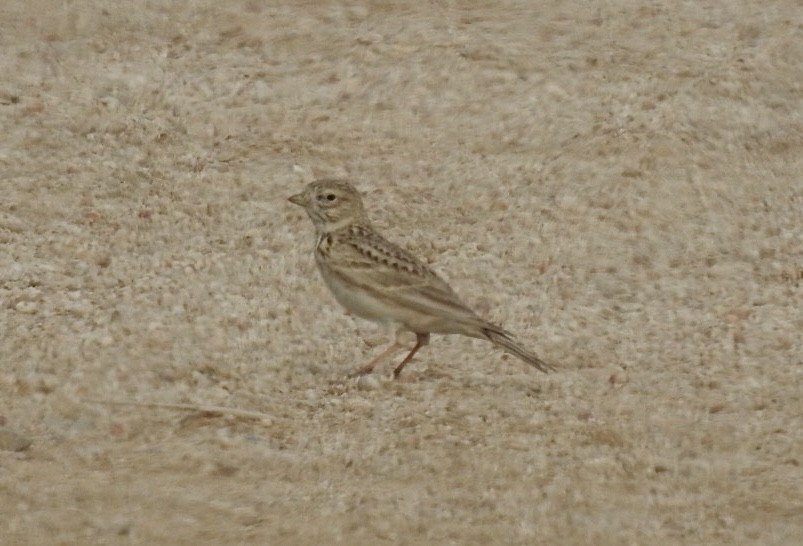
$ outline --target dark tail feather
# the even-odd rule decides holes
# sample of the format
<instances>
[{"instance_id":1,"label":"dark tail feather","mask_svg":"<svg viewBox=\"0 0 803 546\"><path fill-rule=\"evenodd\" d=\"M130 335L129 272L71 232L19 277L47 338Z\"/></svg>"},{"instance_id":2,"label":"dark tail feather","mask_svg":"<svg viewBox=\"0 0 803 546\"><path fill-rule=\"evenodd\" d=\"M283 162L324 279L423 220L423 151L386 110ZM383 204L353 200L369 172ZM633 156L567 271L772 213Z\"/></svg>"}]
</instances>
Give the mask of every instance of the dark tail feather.
<instances>
[{"instance_id":1,"label":"dark tail feather","mask_svg":"<svg viewBox=\"0 0 803 546\"><path fill-rule=\"evenodd\" d=\"M509 333L500 329L482 328L482 331L489 340L496 345L506 350L528 364L545 373L552 371L556 371L554 367L542 360L532 353L520 346L512 340Z\"/></svg>"}]
</instances>

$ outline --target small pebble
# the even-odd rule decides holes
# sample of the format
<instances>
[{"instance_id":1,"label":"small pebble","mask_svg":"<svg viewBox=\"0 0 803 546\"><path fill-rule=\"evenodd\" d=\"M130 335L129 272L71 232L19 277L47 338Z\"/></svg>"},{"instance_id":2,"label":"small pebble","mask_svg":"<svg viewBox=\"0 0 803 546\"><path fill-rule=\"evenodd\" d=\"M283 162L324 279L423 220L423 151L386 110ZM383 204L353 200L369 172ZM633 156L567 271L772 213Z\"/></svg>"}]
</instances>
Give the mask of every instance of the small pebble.
<instances>
[{"instance_id":1,"label":"small pebble","mask_svg":"<svg viewBox=\"0 0 803 546\"><path fill-rule=\"evenodd\" d=\"M32 301L19 301L15 306L15 308L18 312L28 314L33 314L37 312L38 307L36 302Z\"/></svg>"},{"instance_id":2,"label":"small pebble","mask_svg":"<svg viewBox=\"0 0 803 546\"><path fill-rule=\"evenodd\" d=\"M25 450L32 444L32 440L8 429L0 429L0 450L19 452Z\"/></svg>"},{"instance_id":3,"label":"small pebble","mask_svg":"<svg viewBox=\"0 0 803 546\"><path fill-rule=\"evenodd\" d=\"M361 390L376 390L380 385L379 379L375 375L369 374L359 376L357 383L357 387Z\"/></svg>"}]
</instances>

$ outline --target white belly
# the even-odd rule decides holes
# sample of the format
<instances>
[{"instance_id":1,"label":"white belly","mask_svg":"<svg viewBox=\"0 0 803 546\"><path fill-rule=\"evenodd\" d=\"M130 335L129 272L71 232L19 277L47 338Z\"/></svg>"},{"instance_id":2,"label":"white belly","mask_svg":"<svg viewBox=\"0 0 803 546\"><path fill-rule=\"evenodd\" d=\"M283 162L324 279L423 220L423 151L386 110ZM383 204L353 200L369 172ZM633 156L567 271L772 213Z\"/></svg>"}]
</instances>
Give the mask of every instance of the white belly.
<instances>
[{"instance_id":1,"label":"white belly","mask_svg":"<svg viewBox=\"0 0 803 546\"><path fill-rule=\"evenodd\" d=\"M347 286L339 279L333 276L323 276L325 282L337 301L348 310L354 314L362 318L381 323L398 322L393 309L369 293L353 286Z\"/></svg>"}]
</instances>

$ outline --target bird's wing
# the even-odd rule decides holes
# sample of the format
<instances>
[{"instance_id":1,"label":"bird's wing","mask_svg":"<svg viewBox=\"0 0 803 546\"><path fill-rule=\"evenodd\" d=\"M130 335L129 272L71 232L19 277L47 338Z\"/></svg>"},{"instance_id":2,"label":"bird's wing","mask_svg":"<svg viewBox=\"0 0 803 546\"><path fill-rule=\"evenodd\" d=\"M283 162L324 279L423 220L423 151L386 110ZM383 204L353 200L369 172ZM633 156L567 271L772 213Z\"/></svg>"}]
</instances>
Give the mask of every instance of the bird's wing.
<instances>
[{"instance_id":1,"label":"bird's wing","mask_svg":"<svg viewBox=\"0 0 803 546\"><path fill-rule=\"evenodd\" d=\"M552 366L514 341L511 333L482 319L463 303L445 281L409 252L388 241L369 228L354 225L340 232L326 236L324 248L319 247L318 252L328 254L327 259L319 261L320 266L327 269L328 273L339 278L340 283L346 283L356 290L360 290L379 303L375 308L382 308L386 318L394 318L419 333L457 333L490 341L543 372L554 370Z\"/></svg>"},{"instance_id":2,"label":"bird's wing","mask_svg":"<svg viewBox=\"0 0 803 546\"><path fill-rule=\"evenodd\" d=\"M395 303L418 313L479 325L486 323L463 303L447 283L426 265L409 252L385 239L370 228L355 225L337 234L335 244L339 245L338 258L326 261L332 272L369 291L380 291L382 295Z\"/></svg>"}]
</instances>

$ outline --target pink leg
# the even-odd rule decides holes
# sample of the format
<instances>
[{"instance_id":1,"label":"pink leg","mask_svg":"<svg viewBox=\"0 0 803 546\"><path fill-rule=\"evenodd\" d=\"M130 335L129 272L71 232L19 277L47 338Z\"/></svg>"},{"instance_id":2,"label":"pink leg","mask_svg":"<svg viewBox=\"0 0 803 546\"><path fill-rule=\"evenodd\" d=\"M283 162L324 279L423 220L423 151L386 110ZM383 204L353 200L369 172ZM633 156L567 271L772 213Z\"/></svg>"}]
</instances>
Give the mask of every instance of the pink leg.
<instances>
[{"instance_id":1,"label":"pink leg","mask_svg":"<svg viewBox=\"0 0 803 546\"><path fill-rule=\"evenodd\" d=\"M424 334L416 333L416 343L410 352L394 370L393 373L394 379L398 378L402 370L405 366L413 357L418 350L429 343L429 334L427 333Z\"/></svg>"},{"instance_id":2,"label":"pink leg","mask_svg":"<svg viewBox=\"0 0 803 546\"><path fill-rule=\"evenodd\" d=\"M357 377L371 373L376 366L382 361L392 354L398 351L402 346L395 342L379 355L367 364L361 367L350 375L350 377Z\"/></svg>"}]
</instances>

